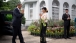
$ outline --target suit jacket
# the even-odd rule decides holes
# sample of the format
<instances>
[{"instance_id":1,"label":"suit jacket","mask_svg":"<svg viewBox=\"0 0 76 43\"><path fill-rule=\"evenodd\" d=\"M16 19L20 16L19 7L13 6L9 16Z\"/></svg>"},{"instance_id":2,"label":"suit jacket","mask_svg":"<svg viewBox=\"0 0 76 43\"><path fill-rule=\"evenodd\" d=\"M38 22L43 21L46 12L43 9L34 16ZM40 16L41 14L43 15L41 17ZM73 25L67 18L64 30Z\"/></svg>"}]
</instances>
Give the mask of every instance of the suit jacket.
<instances>
[{"instance_id":1,"label":"suit jacket","mask_svg":"<svg viewBox=\"0 0 76 43\"><path fill-rule=\"evenodd\" d=\"M19 10L17 9L19 8L15 8L13 11L13 18L12 25L15 26L21 26L21 21L23 14L21 14Z\"/></svg>"},{"instance_id":2,"label":"suit jacket","mask_svg":"<svg viewBox=\"0 0 76 43\"><path fill-rule=\"evenodd\" d=\"M76 22L76 17L74 21Z\"/></svg>"},{"instance_id":3,"label":"suit jacket","mask_svg":"<svg viewBox=\"0 0 76 43\"><path fill-rule=\"evenodd\" d=\"M70 17L70 15L67 15L66 13L64 14L63 14L62 18L64 21L64 26L70 26L70 20L67 20L68 17Z\"/></svg>"}]
</instances>

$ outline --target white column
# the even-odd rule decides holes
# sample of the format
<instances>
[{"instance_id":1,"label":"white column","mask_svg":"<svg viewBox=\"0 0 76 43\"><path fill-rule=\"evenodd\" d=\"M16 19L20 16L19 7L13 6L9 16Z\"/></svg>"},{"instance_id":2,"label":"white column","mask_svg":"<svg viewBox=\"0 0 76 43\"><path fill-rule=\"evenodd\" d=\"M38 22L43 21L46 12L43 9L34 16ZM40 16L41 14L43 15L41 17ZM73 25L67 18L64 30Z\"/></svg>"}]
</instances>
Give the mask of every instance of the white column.
<instances>
[{"instance_id":1,"label":"white column","mask_svg":"<svg viewBox=\"0 0 76 43\"><path fill-rule=\"evenodd\" d=\"M25 4L24 15L27 21L29 18L28 11L29 13L28 8L28 4Z\"/></svg>"},{"instance_id":2,"label":"white column","mask_svg":"<svg viewBox=\"0 0 76 43\"><path fill-rule=\"evenodd\" d=\"M59 20L62 20L63 10L63 4L64 3L60 2L59 13Z\"/></svg>"},{"instance_id":3,"label":"white column","mask_svg":"<svg viewBox=\"0 0 76 43\"><path fill-rule=\"evenodd\" d=\"M48 10L49 18L53 19L52 18L52 1L54 0L48 0Z\"/></svg>"},{"instance_id":4,"label":"white column","mask_svg":"<svg viewBox=\"0 0 76 43\"><path fill-rule=\"evenodd\" d=\"M72 7L70 3L69 5L69 12L71 19L72 17Z\"/></svg>"},{"instance_id":5,"label":"white column","mask_svg":"<svg viewBox=\"0 0 76 43\"><path fill-rule=\"evenodd\" d=\"M37 15L35 11L37 11L36 7L36 3L33 3L33 19L34 21L37 17Z\"/></svg>"},{"instance_id":6,"label":"white column","mask_svg":"<svg viewBox=\"0 0 76 43\"><path fill-rule=\"evenodd\" d=\"M35 9L36 14L36 18L37 20L41 17L39 17L40 9L40 1L38 1L36 5L36 11Z\"/></svg>"}]
</instances>

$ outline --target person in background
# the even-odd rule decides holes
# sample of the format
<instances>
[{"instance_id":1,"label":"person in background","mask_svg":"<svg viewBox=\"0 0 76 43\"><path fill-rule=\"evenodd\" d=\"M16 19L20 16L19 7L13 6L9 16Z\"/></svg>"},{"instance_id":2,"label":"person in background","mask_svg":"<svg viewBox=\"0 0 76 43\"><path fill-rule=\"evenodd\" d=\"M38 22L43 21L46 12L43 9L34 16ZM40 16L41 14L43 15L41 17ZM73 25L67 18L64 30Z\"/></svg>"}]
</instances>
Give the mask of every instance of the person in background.
<instances>
[{"instance_id":1,"label":"person in background","mask_svg":"<svg viewBox=\"0 0 76 43\"><path fill-rule=\"evenodd\" d=\"M76 17L75 19L75 31L76 29ZM75 32L75 37L76 35L76 30Z\"/></svg>"},{"instance_id":2,"label":"person in background","mask_svg":"<svg viewBox=\"0 0 76 43\"><path fill-rule=\"evenodd\" d=\"M13 34L12 43L16 43L15 38L16 40L17 35L18 37L19 35L20 43L25 43L22 35L21 28L21 23L22 17L24 13L24 10L20 10L22 6L23 5L19 3L15 9L13 11L13 18L12 22L14 33Z\"/></svg>"},{"instance_id":3,"label":"person in background","mask_svg":"<svg viewBox=\"0 0 76 43\"><path fill-rule=\"evenodd\" d=\"M43 7L42 9L42 13L40 14L41 22L41 28L42 26L40 33L40 43L46 43L46 37L45 39L46 35L47 23L48 19L47 21L48 17L47 11L48 12L46 7Z\"/></svg>"},{"instance_id":4,"label":"person in background","mask_svg":"<svg viewBox=\"0 0 76 43\"><path fill-rule=\"evenodd\" d=\"M70 25L70 20L71 20L70 16L68 12L68 9L65 9L66 13L64 14L63 14L62 18L64 21L64 38L67 39L67 38L72 39L69 37Z\"/></svg>"},{"instance_id":5,"label":"person in background","mask_svg":"<svg viewBox=\"0 0 76 43\"><path fill-rule=\"evenodd\" d=\"M76 29L76 17L74 21L75 23L74 22L75 27L75 31ZM76 33L75 34L76 36Z\"/></svg>"}]
</instances>

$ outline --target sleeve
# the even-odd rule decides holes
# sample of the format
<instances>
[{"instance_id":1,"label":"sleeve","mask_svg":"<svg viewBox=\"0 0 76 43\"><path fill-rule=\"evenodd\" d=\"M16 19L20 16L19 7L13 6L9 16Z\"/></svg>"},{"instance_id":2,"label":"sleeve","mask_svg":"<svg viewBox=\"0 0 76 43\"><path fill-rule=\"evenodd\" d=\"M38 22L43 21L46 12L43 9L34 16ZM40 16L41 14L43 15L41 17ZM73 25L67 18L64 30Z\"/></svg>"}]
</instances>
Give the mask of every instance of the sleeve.
<instances>
[{"instance_id":1,"label":"sleeve","mask_svg":"<svg viewBox=\"0 0 76 43\"><path fill-rule=\"evenodd\" d=\"M24 15L22 14L21 13L17 11L17 10L16 8L13 12L13 14L18 18L20 18Z\"/></svg>"},{"instance_id":2,"label":"sleeve","mask_svg":"<svg viewBox=\"0 0 76 43\"><path fill-rule=\"evenodd\" d=\"M62 20L66 21L67 19L67 17L66 19L64 14L63 13Z\"/></svg>"}]
</instances>

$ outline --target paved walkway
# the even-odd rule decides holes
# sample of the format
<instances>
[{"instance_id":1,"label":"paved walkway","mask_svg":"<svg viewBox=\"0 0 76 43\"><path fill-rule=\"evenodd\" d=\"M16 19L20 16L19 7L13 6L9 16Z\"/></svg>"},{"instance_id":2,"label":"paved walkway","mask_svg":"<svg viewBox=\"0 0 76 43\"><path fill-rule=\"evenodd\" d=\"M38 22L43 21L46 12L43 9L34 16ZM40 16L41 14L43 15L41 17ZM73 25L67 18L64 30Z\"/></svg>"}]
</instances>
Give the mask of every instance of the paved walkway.
<instances>
[{"instance_id":1,"label":"paved walkway","mask_svg":"<svg viewBox=\"0 0 76 43\"><path fill-rule=\"evenodd\" d=\"M40 38L38 36L34 36L30 35L28 31L23 31L22 34L23 32L23 36L26 43L40 43L39 40L40 42ZM49 38L45 39L47 40L47 43L76 43L76 37L72 37L72 39L53 39ZM0 38L0 43L11 43L12 41L11 42L12 36L2 36L4 37ZM17 37L16 42L19 43L20 43Z\"/></svg>"}]
</instances>

